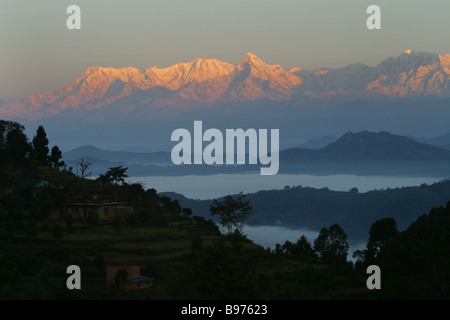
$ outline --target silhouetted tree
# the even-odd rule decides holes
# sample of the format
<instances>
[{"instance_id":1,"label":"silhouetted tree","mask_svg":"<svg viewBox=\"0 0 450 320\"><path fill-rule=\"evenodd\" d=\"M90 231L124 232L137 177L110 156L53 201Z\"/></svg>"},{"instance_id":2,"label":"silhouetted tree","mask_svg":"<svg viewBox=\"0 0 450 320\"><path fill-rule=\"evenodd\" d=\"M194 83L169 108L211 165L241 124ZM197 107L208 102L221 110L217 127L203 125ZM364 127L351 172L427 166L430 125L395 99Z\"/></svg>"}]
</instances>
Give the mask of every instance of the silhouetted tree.
<instances>
[{"instance_id":1,"label":"silhouetted tree","mask_svg":"<svg viewBox=\"0 0 450 320\"><path fill-rule=\"evenodd\" d=\"M298 239L294 246L292 248L291 253L292 259L298 260L301 261L312 261L314 258L314 252L310 242L307 239L303 234L300 239Z\"/></svg>"},{"instance_id":2,"label":"silhouetted tree","mask_svg":"<svg viewBox=\"0 0 450 320\"><path fill-rule=\"evenodd\" d=\"M205 218L198 216L193 216L192 219L196 226L197 232L201 234L206 234L217 235L217 236L221 235L221 233L217 225L210 219L206 220Z\"/></svg>"},{"instance_id":3,"label":"silhouetted tree","mask_svg":"<svg viewBox=\"0 0 450 320\"><path fill-rule=\"evenodd\" d=\"M392 237L380 250L378 257L379 265L382 271L382 289L380 293L384 298L393 299L450 299L450 202L444 207L432 208L428 215L422 215L405 230Z\"/></svg>"},{"instance_id":4,"label":"silhouetted tree","mask_svg":"<svg viewBox=\"0 0 450 320\"><path fill-rule=\"evenodd\" d=\"M384 218L374 222L371 226L369 233L369 239L365 250L356 250L353 254L353 258L357 258L357 262L363 265L358 267L363 271L366 266L374 264L378 264L378 255L383 246L397 234L398 234L397 224L394 218Z\"/></svg>"},{"instance_id":5,"label":"silhouetted tree","mask_svg":"<svg viewBox=\"0 0 450 320\"><path fill-rule=\"evenodd\" d=\"M11 130L7 133L7 140L5 148L11 158L13 165L17 167L24 165L29 158L33 150L32 145L28 141L28 139L23 130L26 129L22 126L18 125L16 126L14 125Z\"/></svg>"},{"instance_id":6,"label":"silhouetted tree","mask_svg":"<svg viewBox=\"0 0 450 320\"><path fill-rule=\"evenodd\" d=\"M62 157L62 153L58 146L55 145L51 150L51 151L50 155L48 159L52 167L56 168L60 168L64 166L65 165L64 161L61 161Z\"/></svg>"},{"instance_id":7,"label":"silhouetted tree","mask_svg":"<svg viewBox=\"0 0 450 320\"><path fill-rule=\"evenodd\" d=\"M348 191L351 193L359 193L359 189L355 187L352 188Z\"/></svg>"},{"instance_id":8,"label":"silhouetted tree","mask_svg":"<svg viewBox=\"0 0 450 320\"><path fill-rule=\"evenodd\" d=\"M93 173L88 173L86 172L89 168L91 165L91 163L83 158L81 158L77 163L78 166L81 174L81 178L83 179L90 176Z\"/></svg>"},{"instance_id":9,"label":"silhouetted tree","mask_svg":"<svg viewBox=\"0 0 450 320\"><path fill-rule=\"evenodd\" d=\"M190 217L192 214L192 209L190 208L183 208L182 210L183 216L188 217Z\"/></svg>"},{"instance_id":10,"label":"silhouetted tree","mask_svg":"<svg viewBox=\"0 0 450 320\"><path fill-rule=\"evenodd\" d=\"M251 213L253 209L249 204L249 201L243 201L245 195L239 195L235 200L231 195L227 195L222 201L214 200L212 205L210 205L210 212L212 216L217 215L220 217L220 222L222 226L227 227L228 233L232 233L233 227L241 229L245 221Z\"/></svg>"},{"instance_id":11,"label":"silhouetted tree","mask_svg":"<svg viewBox=\"0 0 450 320\"><path fill-rule=\"evenodd\" d=\"M49 150L48 145L49 141L46 134L45 130L43 126L39 126L33 139L32 142L33 145L35 158L42 164L47 164L48 162L48 158Z\"/></svg>"},{"instance_id":12,"label":"silhouetted tree","mask_svg":"<svg viewBox=\"0 0 450 320\"><path fill-rule=\"evenodd\" d=\"M111 177L110 177L106 174L99 174L98 178L95 180L98 181L104 186L108 183L111 183Z\"/></svg>"},{"instance_id":13,"label":"silhouetted tree","mask_svg":"<svg viewBox=\"0 0 450 320\"><path fill-rule=\"evenodd\" d=\"M126 173L128 169L128 168L120 166L116 167L108 168L110 169L106 172L106 176L109 177L110 181L115 185L123 184L128 176Z\"/></svg>"},{"instance_id":14,"label":"silhouetted tree","mask_svg":"<svg viewBox=\"0 0 450 320\"><path fill-rule=\"evenodd\" d=\"M315 257L313 248L312 248L311 244L303 234L298 240L294 243L288 240L285 241L283 245L277 243L272 253L285 256L289 259L300 261L305 261L310 262L314 261Z\"/></svg>"},{"instance_id":15,"label":"silhouetted tree","mask_svg":"<svg viewBox=\"0 0 450 320\"><path fill-rule=\"evenodd\" d=\"M116 196L116 201L118 201L118 185L123 184L128 176L125 172L129 169L127 167L119 166L117 167L113 167L109 168L105 175L109 180L115 187L116 191L115 190Z\"/></svg>"},{"instance_id":16,"label":"silhouetted tree","mask_svg":"<svg viewBox=\"0 0 450 320\"><path fill-rule=\"evenodd\" d=\"M334 224L328 228L330 229L324 228L321 229L317 239L314 240L314 249L320 261L326 263L333 263L339 261L346 262L348 253L349 245L347 241L347 236L344 230L337 224Z\"/></svg>"}]
</instances>

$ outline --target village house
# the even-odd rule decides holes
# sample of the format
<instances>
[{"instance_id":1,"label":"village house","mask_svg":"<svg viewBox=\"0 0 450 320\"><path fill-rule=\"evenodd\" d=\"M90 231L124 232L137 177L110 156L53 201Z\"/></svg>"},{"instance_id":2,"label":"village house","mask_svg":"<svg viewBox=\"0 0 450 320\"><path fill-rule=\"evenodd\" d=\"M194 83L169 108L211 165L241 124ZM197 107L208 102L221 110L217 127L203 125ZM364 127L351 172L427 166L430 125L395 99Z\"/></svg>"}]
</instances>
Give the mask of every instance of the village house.
<instances>
[{"instance_id":1,"label":"village house","mask_svg":"<svg viewBox=\"0 0 450 320\"><path fill-rule=\"evenodd\" d=\"M110 265L106 265L106 276L107 286L118 286L125 290L131 290L144 289L152 286L154 279L146 276L140 275L140 267L131 265L126 266Z\"/></svg>"},{"instance_id":2,"label":"village house","mask_svg":"<svg viewBox=\"0 0 450 320\"><path fill-rule=\"evenodd\" d=\"M68 215L72 215L73 219L82 220L88 217L89 212L95 212L98 216L100 221L109 221L112 217L116 215L120 215L124 220L128 216L135 213L133 207L128 206L123 202L75 202L71 203L64 203L60 212L61 217Z\"/></svg>"}]
</instances>

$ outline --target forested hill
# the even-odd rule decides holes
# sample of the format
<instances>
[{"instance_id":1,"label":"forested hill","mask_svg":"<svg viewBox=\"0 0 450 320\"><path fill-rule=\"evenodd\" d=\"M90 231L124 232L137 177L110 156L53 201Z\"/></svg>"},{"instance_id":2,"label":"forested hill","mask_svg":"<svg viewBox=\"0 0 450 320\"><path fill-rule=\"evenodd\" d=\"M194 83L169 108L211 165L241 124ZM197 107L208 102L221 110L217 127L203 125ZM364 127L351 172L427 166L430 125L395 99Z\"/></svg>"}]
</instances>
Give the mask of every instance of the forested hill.
<instances>
[{"instance_id":1,"label":"forested hill","mask_svg":"<svg viewBox=\"0 0 450 320\"><path fill-rule=\"evenodd\" d=\"M254 212L248 221L262 225L274 225L279 222L283 226L295 228L305 228L313 230L319 230L324 227L337 223L343 228L350 238L359 239L367 239L371 224L376 220L386 217L392 217L397 221L399 230L403 230L420 216L428 212L430 208L445 205L450 199L450 179L430 185L424 184L420 186L381 190L360 193L355 189L348 192L332 191L326 188L322 189L317 189L298 186L281 190L260 191L255 193L247 194L246 198L254 208ZM171 193L163 193L171 198L178 200L181 206L192 208L195 215L209 217L209 205L213 202L209 200L196 200L188 199L179 194Z\"/></svg>"},{"instance_id":2,"label":"forested hill","mask_svg":"<svg viewBox=\"0 0 450 320\"><path fill-rule=\"evenodd\" d=\"M450 151L436 146L418 142L405 136L395 135L388 132L371 132L363 131L358 133L348 132L335 141L320 149L316 150L304 149L300 148L285 150L280 153L280 158L285 162L326 161L324 162L355 161L407 162L416 161L442 161L446 162L450 161Z\"/></svg>"}]
</instances>

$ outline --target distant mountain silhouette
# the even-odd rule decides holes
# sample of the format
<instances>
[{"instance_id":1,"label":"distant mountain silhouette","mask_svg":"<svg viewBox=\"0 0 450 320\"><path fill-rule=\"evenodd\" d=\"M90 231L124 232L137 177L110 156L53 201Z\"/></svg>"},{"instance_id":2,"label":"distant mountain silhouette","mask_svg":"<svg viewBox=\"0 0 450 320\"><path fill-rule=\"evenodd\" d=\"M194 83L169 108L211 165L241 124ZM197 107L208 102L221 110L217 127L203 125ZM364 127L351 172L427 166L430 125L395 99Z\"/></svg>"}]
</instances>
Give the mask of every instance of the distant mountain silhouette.
<instances>
[{"instance_id":1,"label":"distant mountain silhouette","mask_svg":"<svg viewBox=\"0 0 450 320\"><path fill-rule=\"evenodd\" d=\"M318 150L312 150L297 148L280 152L281 163L286 162L321 161L331 162L342 161L450 161L450 151L434 146L415 141L407 137L391 134L387 132L382 132L376 133L364 131L358 133L348 132L338 139L325 147Z\"/></svg>"},{"instance_id":2,"label":"distant mountain silhouette","mask_svg":"<svg viewBox=\"0 0 450 320\"><path fill-rule=\"evenodd\" d=\"M395 218L401 231L420 216L427 212L430 208L445 205L449 199L450 180L429 185L424 184L420 186L371 191L366 193L333 191L326 188L320 189L299 186L277 190L266 190L247 194L245 200L250 202L254 209L254 213L251 217L254 221L258 221L257 225L277 225L277 222L288 228L303 228L317 231L324 227L337 223L344 229L350 238L359 239L367 239L371 224L376 220L388 217ZM188 207L193 210L193 214L211 218L209 211L212 200L197 200L189 199L180 194L171 192L160 193L169 197L174 200L178 200L182 207Z\"/></svg>"},{"instance_id":3,"label":"distant mountain silhouette","mask_svg":"<svg viewBox=\"0 0 450 320\"><path fill-rule=\"evenodd\" d=\"M450 145L450 131L449 133L442 135L430 138L416 137L409 137L412 139L419 142L434 145L440 147L444 147Z\"/></svg>"},{"instance_id":4,"label":"distant mountain silhouette","mask_svg":"<svg viewBox=\"0 0 450 320\"><path fill-rule=\"evenodd\" d=\"M334 136L322 136L322 137L314 139L309 140L301 145L300 144L299 148L310 149L320 149L326 146L331 143L336 141L338 138Z\"/></svg>"},{"instance_id":5,"label":"distant mountain silhouette","mask_svg":"<svg viewBox=\"0 0 450 320\"><path fill-rule=\"evenodd\" d=\"M446 177L450 175L450 150L418 142L405 136L396 135L386 132L373 132L363 131L358 133L348 132L335 141L320 149L291 148L280 152L280 173L293 174L335 174L392 175L417 175ZM104 173L109 167L123 165L129 167L129 176L149 176L160 175L169 176L192 175L206 175L222 173L242 173L246 171L259 171L261 165L215 166L205 165L174 165L171 160L170 152L153 152L145 153L122 151L108 151L93 146L87 145L63 153L63 159L69 165L75 168L77 160L84 158L92 163L92 170L94 174Z\"/></svg>"},{"instance_id":6,"label":"distant mountain silhouette","mask_svg":"<svg viewBox=\"0 0 450 320\"><path fill-rule=\"evenodd\" d=\"M373 133L375 132L362 131L358 133L348 132L336 140L317 150L302 148L294 148L285 150L280 152L280 158L282 162L326 161L326 162L347 161L450 161L450 151L442 148L427 144L418 142L405 136L396 135L386 132ZM63 153L63 160L77 160L83 157L89 157L101 160L131 164L171 164L170 152L150 152L146 153L122 151L109 151L101 149L91 145L87 145ZM333 137L323 137L321 141L310 142L310 144L316 143L321 143L326 140L332 141Z\"/></svg>"},{"instance_id":7,"label":"distant mountain silhouette","mask_svg":"<svg viewBox=\"0 0 450 320\"><path fill-rule=\"evenodd\" d=\"M88 157L100 160L115 162L121 162L129 164L165 164L171 162L170 156L170 152L135 153L137 152L119 151L109 151L101 149L91 145L87 145L63 153L63 158L65 161L72 160L77 160L81 158L88 158Z\"/></svg>"}]
</instances>

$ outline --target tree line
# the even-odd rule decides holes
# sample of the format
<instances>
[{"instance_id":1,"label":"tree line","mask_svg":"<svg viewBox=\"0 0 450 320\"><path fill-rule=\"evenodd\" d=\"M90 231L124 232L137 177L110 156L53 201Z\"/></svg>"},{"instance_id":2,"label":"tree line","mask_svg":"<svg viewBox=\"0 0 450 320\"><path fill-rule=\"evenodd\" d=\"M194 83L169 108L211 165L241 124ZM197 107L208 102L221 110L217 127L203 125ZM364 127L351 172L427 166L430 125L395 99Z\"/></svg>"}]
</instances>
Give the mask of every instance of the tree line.
<instances>
[{"instance_id":1,"label":"tree line","mask_svg":"<svg viewBox=\"0 0 450 320\"><path fill-rule=\"evenodd\" d=\"M155 189L145 189L139 184L126 184L127 167L111 168L95 180L87 178L89 166L85 161L86 171L78 178L62 161L56 145L50 150L44 128L39 127L31 142L26 137L23 126L13 122L0 121L1 190L8 190L6 196L0 195L0 225L2 245L7 253L0 255L0 284L5 296L8 292L21 296L13 279L22 279L21 285L26 287L30 275L37 281L44 281L48 262L64 261L64 255L60 253L65 235L75 231L74 221L68 218L58 221L49 221L49 213L75 195L93 201L93 195L105 195L134 207L136 212L122 221L114 221L115 233L120 235L124 227L147 226L168 228L172 222L186 223L191 237L191 256L180 258L183 267L167 276L162 292L176 298L227 299L324 299L352 297L391 299L448 299L450 283L450 240L450 202L444 207L436 207L421 216L407 228L400 232L395 218L389 216L375 220L370 227L366 249L354 252L355 263L348 261L349 247L346 231L337 223L321 228L318 236L312 243L302 234L296 242L286 241L272 249L257 248L243 232L242 226L256 210L247 195L228 196L209 203L209 216L218 218L225 231L223 235L212 220L193 214L197 211L184 207L176 200L158 194ZM42 232L50 233L53 240L45 251L47 262L42 258L36 261L19 251L8 252L15 242L33 243ZM382 274L382 290L370 293L365 288L366 267L374 264L380 266ZM19 186L22 180L44 176L49 178L50 185L37 194ZM105 266L99 252L93 265L99 265L98 270ZM98 220L89 218L85 223L89 227L97 228ZM151 290L149 295L158 298L157 292ZM174 276L181 281L169 282ZM48 296L57 295L49 289ZM47 168L55 171L46 174Z\"/></svg>"}]
</instances>

